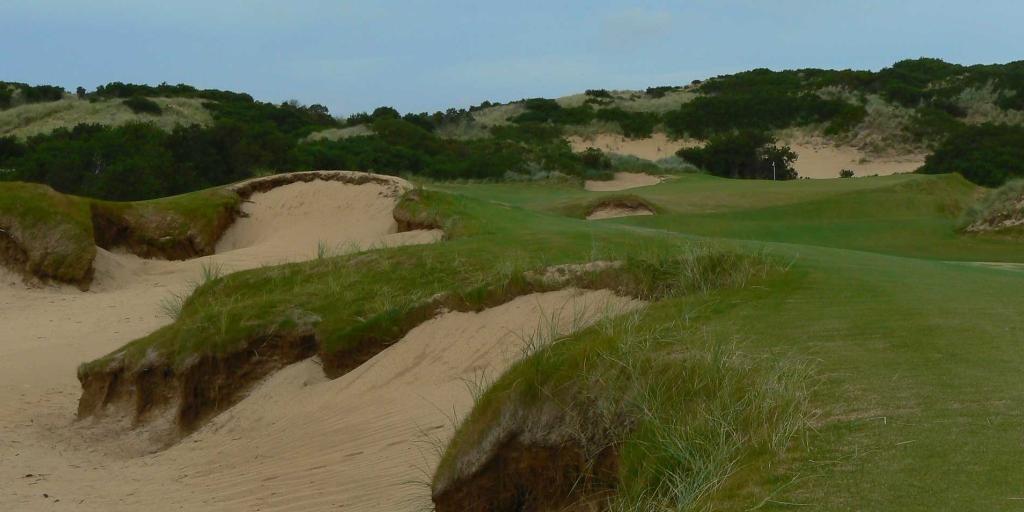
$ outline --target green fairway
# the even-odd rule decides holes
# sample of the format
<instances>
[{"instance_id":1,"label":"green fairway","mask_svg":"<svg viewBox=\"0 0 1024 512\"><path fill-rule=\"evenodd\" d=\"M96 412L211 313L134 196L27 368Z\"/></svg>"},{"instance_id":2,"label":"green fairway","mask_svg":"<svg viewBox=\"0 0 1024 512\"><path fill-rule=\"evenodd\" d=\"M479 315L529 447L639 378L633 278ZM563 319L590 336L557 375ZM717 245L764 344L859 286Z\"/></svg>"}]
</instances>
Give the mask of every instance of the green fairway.
<instances>
[{"instance_id":1,"label":"green fairway","mask_svg":"<svg viewBox=\"0 0 1024 512\"><path fill-rule=\"evenodd\" d=\"M793 473L773 483L780 488L762 508L790 509L792 504L806 504L829 510L1018 510L1024 494L1024 442L1024 380L1024 274L1016 267L996 268L934 261L941 260L1024 262L1024 244L1012 240L959 235L954 231L957 213L974 198L974 188L953 174L935 177L906 176L783 183L720 180L703 176L687 176L661 185L631 190L672 213L602 221L709 237L769 241L772 252L794 257L794 267L785 279L768 290L745 293L727 313L707 316L707 325L723 337L736 337L753 350L799 355L817 360L824 379L815 401L822 412L805 454L793 463ZM479 197L542 210L593 195L575 190L561 194L522 185L447 187Z\"/></svg>"},{"instance_id":2,"label":"green fairway","mask_svg":"<svg viewBox=\"0 0 1024 512\"><path fill-rule=\"evenodd\" d=\"M313 332L328 371L346 372L345 359L396 339L438 306L475 310L539 288L522 276L555 264L601 260L626 260L623 268L575 282L581 286L608 287L653 301L638 328L621 322L588 330L526 359L485 394L452 443L440 478L450 484L454 463L501 424L501 412L555 399L551 389L603 394L614 403L635 403L636 386L676 390L684 396L643 394L650 422L609 434L622 449L622 507L658 504L685 510L711 505L724 509L787 509L805 505L824 510L1019 510L1024 494L1024 379L1024 271L965 262L1023 262L1024 243L1012 240L959 235L955 230L957 216L978 196L978 189L954 175L787 182L735 181L686 174L661 184L628 191L656 206L658 216L591 222L563 215L602 196L565 184L433 184L400 204L408 217L446 226L450 240L432 246L389 249L238 273L206 283L185 303L176 322L81 370L85 375L101 371L116 357L129 366L162 359L177 370L197 355L228 354L261 337ZM688 443L718 449L689 451L687 463L663 460L670 447ZM698 490L666 485L669 477L709 483ZM684 383L694 371L715 373L714 384ZM812 369L813 378L775 369L774 364ZM704 360L694 354L730 350L726 359ZM715 424L735 435L711 442ZM630 372L600 362L621 359ZM723 415L720 424L696 413ZM674 431L665 425L691 425Z\"/></svg>"}]
</instances>

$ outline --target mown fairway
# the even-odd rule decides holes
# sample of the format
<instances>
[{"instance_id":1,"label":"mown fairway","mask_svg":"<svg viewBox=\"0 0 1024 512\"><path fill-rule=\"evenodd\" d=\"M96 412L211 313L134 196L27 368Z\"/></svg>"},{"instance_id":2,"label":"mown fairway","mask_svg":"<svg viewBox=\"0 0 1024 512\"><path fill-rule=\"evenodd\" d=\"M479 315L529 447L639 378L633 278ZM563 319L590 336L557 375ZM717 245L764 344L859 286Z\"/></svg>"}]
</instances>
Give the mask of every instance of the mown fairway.
<instances>
[{"instance_id":1,"label":"mown fairway","mask_svg":"<svg viewBox=\"0 0 1024 512\"><path fill-rule=\"evenodd\" d=\"M1024 261L1021 242L960 236L954 232L956 211L974 197L975 189L954 175L934 177L910 176L781 183L721 180L703 176L686 176L664 184L630 191L670 211L664 215L604 221L649 230L740 240L743 247L763 247L793 260L792 270L763 288L726 294L701 315L703 323L721 338L735 338L744 350L814 359L821 376L813 401L820 414L805 444L768 483L733 481L718 499L727 503L750 492L755 506L768 493L762 509L791 509L798 504L828 510L1018 510L1024 497L1024 320L1024 272L967 265L950 261ZM579 190L523 185L443 186L446 190L538 210L555 210L567 203L591 199Z\"/></svg>"}]
</instances>

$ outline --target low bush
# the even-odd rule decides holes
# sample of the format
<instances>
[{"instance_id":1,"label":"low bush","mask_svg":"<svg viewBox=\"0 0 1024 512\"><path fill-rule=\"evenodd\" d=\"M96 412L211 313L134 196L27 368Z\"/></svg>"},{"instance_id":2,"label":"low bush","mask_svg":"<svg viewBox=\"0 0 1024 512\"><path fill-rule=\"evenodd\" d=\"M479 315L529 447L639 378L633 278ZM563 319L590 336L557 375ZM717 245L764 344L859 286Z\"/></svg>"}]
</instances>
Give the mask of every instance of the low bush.
<instances>
[{"instance_id":1,"label":"low bush","mask_svg":"<svg viewBox=\"0 0 1024 512\"><path fill-rule=\"evenodd\" d=\"M931 174L958 172L971 182L988 187L999 187L1011 179L1024 177L1024 126L985 124L977 126L965 126L941 142L932 154L927 157L924 165L917 172Z\"/></svg>"},{"instance_id":2,"label":"low bush","mask_svg":"<svg viewBox=\"0 0 1024 512\"><path fill-rule=\"evenodd\" d=\"M655 127L660 123L661 119L657 114L645 112L630 112L616 107L598 110L595 117L600 120L612 122L618 124L624 135L630 138L646 138L652 135Z\"/></svg>"},{"instance_id":3,"label":"low bush","mask_svg":"<svg viewBox=\"0 0 1024 512\"><path fill-rule=\"evenodd\" d=\"M139 96L134 96L122 101L123 104L137 114L142 114L161 115L163 112L161 107L157 103L150 99Z\"/></svg>"},{"instance_id":4,"label":"low bush","mask_svg":"<svg viewBox=\"0 0 1024 512\"><path fill-rule=\"evenodd\" d=\"M743 131L735 133L715 136L703 147L684 148L676 152L678 156L716 176L732 178L790 180L799 177L793 166L797 156L788 146L776 146L774 137L764 132Z\"/></svg>"}]
</instances>

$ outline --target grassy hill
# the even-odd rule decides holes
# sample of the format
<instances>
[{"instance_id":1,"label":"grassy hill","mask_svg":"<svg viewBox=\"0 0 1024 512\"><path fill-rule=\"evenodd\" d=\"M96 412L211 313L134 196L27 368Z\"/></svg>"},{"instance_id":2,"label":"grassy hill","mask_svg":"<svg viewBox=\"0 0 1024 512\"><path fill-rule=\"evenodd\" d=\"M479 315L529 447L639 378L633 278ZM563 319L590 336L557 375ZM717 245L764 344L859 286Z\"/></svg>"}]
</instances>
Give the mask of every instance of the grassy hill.
<instances>
[{"instance_id":1,"label":"grassy hill","mask_svg":"<svg viewBox=\"0 0 1024 512\"><path fill-rule=\"evenodd\" d=\"M616 134L628 139L665 141L685 146L736 146L735 140L768 141L725 159L718 150L711 162L694 160L696 153L675 153L720 176L764 178L771 141L800 144L805 155L836 146L857 150L838 153L827 175L877 155L903 158L897 170L936 173L959 172L973 182L993 187L1024 174L1024 103L1024 65L1019 61L1006 64L963 66L932 59L900 61L878 72L811 69L776 71L758 69L678 86L651 87L643 91L592 90L555 100L539 98L430 113L401 113L387 106L341 119L332 117L323 105L271 104L256 101L246 94L164 84L153 86L113 83L71 96L58 87L0 84L8 96L0 98L0 179L45 183L62 192L118 200L138 200L183 193L282 170L340 168L445 180L571 180L608 178L618 169L664 172L666 165L575 151L565 137ZM683 169L687 164L672 156L668 168Z\"/></svg>"},{"instance_id":2,"label":"grassy hill","mask_svg":"<svg viewBox=\"0 0 1024 512\"><path fill-rule=\"evenodd\" d=\"M212 114L202 106L203 100L188 98L153 98L162 110L160 115L137 113L120 100L90 101L69 96L53 102L27 104L0 111L0 137L10 136L23 139L36 135L47 134L59 129L72 127L82 124L91 124L107 126L120 126L132 123L143 123L152 124L163 130L169 131L178 126L196 125L207 126L212 123Z\"/></svg>"},{"instance_id":3,"label":"grassy hill","mask_svg":"<svg viewBox=\"0 0 1024 512\"><path fill-rule=\"evenodd\" d=\"M1013 509L1021 491L1017 465L1024 454L1019 439L1024 390L1020 381L1024 273L964 263L983 261L1024 262L1019 240L958 232L959 215L978 198L979 188L954 175L778 182L731 180L697 174L630 191L656 208L658 215L592 222L565 215L611 193L591 193L569 184L435 184L409 193L397 207L403 218L447 227L447 241L435 245L378 250L238 273L207 282L188 299L174 323L79 369L87 394L107 379L150 375L193 382L183 420L190 429L237 397L224 389L204 388L202 382L219 382L219 373L258 339L264 354L296 337L314 340L328 374L334 378L383 348L439 309L477 310L532 291L570 285L613 289L651 302L639 317L613 318L529 355L483 393L449 445L432 483L438 510L501 509L524 495L552 507L583 498L610 499L616 510L789 509L796 503L824 510ZM554 283L536 280L551 265L622 261ZM139 378L140 396L164 396L156 381ZM503 467L509 486L483 476ZM594 466L572 462L587 453L594 456Z\"/></svg>"}]
</instances>

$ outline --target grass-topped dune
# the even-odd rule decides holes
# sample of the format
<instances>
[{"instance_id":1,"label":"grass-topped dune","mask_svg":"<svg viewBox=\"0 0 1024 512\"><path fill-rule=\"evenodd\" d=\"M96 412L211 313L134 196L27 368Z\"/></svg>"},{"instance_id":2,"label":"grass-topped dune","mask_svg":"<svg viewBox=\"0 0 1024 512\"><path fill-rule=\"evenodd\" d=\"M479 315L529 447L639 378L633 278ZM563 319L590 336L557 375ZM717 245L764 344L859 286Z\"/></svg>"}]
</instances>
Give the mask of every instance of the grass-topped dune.
<instances>
[{"instance_id":1,"label":"grass-topped dune","mask_svg":"<svg viewBox=\"0 0 1024 512\"><path fill-rule=\"evenodd\" d=\"M212 189L164 199L127 203L108 202L61 194L44 185L16 183L0 183L0 233L5 233L4 248L0 264L23 275L27 281L53 281L74 284L86 290L91 282L97 245L105 249L122 248L140 256L173 259L183 259L212 253L216 241L232 222L242 198L236 193L221 189Z\"/></svg>"},{"instance_id":2,"label":"grass-topped dune","mask_svg":"<svg viewBox=\"0 0 1024 512\"><path fill-rule=\"evenodd\" d=\"M105 201L61 194L44 185L16 182L0 183L0 264L23 275L27 281L57 282L74 284L85 290L89 287L94 272L93 263L97 247L105 249L121 249L141 257L180 260L213 254L218 241L241 213L240 205L254 194L296 182L337 181L356 185L366 183L390 183L389 179L370 174L326 171L282 174L165 198L132 202ZM433 226L429 218L418 219L424 212L407 213L397 212L400 230L418 229L423 226Z\"/></svg>"}]
</instances>

